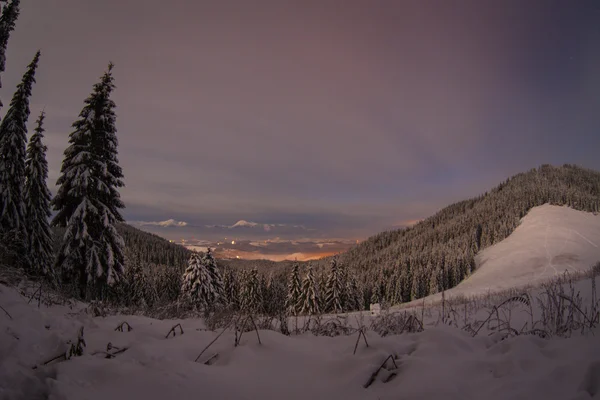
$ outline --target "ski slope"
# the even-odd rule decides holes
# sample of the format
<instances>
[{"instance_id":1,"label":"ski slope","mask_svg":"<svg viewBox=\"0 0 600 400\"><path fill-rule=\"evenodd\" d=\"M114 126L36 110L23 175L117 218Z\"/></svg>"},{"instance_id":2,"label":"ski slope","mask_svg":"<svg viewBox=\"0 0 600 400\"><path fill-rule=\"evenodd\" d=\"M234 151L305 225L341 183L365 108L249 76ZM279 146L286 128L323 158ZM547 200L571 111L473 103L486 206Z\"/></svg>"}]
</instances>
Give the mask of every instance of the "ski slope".
<instances>
[{"instance_id":1,"label":"ski slope","mask_svg":"<svg viewBox=\"0 0 600 400\"><path fill-rule=\"evenodd\" d=\"M455 287L446 291L446 296L455 296L459 295L470 296L479 295L527 286L534 286L566 272L579 272L586 271L600 260L600 215L579 211L566 207L543 205L530 210L512 234L504 240L480 252L476 257L477 269L472 275ZM441 293L425 297L425 303L435 302L441 299ZM410 303L411 304L422 304L423 298Z\"/></svg>"}]
</instances>

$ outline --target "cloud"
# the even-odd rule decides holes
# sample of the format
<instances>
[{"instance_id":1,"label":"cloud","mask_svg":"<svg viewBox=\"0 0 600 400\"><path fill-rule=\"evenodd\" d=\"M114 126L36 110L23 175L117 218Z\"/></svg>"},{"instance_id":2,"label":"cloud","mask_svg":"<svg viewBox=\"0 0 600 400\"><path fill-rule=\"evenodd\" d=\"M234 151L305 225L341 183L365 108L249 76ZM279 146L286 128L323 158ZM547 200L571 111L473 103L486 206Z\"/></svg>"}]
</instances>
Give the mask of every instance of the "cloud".
<instances>
[{"instance_id":1,"label":"cloud","mask_svg":"<svg viewBox=\"0 0 600 400\"><path fill-rule=\"evenodd\" d=\"M173 219L167 219L169 220L161 221L130 221L131 224L141 226L150 226L171 227L184 227L188 225L188 223L183 221L177 221Z\"/></svg>"}]
</instances>

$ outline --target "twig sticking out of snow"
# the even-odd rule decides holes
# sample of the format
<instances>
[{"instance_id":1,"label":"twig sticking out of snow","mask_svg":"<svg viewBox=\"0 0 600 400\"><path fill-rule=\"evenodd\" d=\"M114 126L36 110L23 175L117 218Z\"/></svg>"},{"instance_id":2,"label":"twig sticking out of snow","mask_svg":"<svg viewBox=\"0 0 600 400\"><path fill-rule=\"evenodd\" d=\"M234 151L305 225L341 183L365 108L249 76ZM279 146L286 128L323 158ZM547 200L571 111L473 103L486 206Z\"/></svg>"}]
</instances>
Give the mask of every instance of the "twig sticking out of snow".
<instances>
[{"instance_id":1,"label":"twig sticking out of snow","mask_svg":"<svg viewBox=\"0 0 600 400\"><path fill-rule=\"evenodd\" d=\"M124 327L126 324L127 330L128 332L132 330L133 329L128 322L124 321L123 320L115 329L115 331L124 332Z\"/></svg>"},{"instance_id":2,"label":"twig sticking out of snow","mask_svg":"<svg viewBox=\"0 0 600 400\"><path fill-rule=\"evenodd\" d=\"M84 338L84 327L82 326L79 330L77 342L72 344L70 340L69 342L71 345L68 351L60 354L40 364L42 366L44 366L54 362L55 361L65 361L70 359L74 356L79 356L83 355L83 350L86 345ZM36 365L31 368L33 369L37 369L39 365Z\"/></svg>"},{"instance_id":3,"label":"twig sticking out of snow","mask_svg":"<svg viewBox=\"0 0 600 400\"><path fill-rule=\"evenodd\" d=\"M9 319L13 320L13 318L8 311L1 306L0 305L0 310L1 308L4 312L9 318Z\"/></svg>"},{"instance_id":4,"label":"twig sticking out of snow","mask_svg":"<svg viewBox=\"0 0 600 400\"><path fill-rule=\"evenodd\" d=\"M214 355L210 357L207 361L204 362L205 365L212 365L213 361L214 360L218 359L219 355L219 353L215 353Z\"/></svg>"},{"instance_id":5,"label":"twig sticking out of snow","mask_svg":"<svg viewBox=\"0 0 600 400\"><path fill-rule=\"evenodd\" d=\"M369 378L367 382L363 385L364 388L368 388L373 382L377 376L381 369L383 369L387 363L388 360L391 359L396 370L398 367L392 354L390 354L384 361L377 370L375 370Z\"/></svg>"},{"instance_id":6,"label":"twig sticking out of snow","mask_svg":"<svg viewBox=\"0 0 600 400\"><path fill-rule=\"evenodd\" d=\"M111 342L109 342L106 347L106 351L97 351L93 353L92 354L92 355L103 354L105 355L105 358L109 359L113 358L117 355L122 353L128 350L129 347L125 347L121 348L114 346L113 346ZM110 351L114 349L117 351L112 352Z\"/></svg>"},{"instance_id":7,"label":"twig sticking out of snow","mask_svg":"<svg viewBox=\"0 0 600 400\"><path fill-rule=\"evenodd\" d=\"M222 331L214 338L200 353L195 360L195 362L199 362L198 361L202 355L213 343L217 341L220 336L228 329L231 324L232 324L233 320L231 321L230 321L228 325L224 327Z\"/></svg>"},{"instance_id":8,"label":"twig sticking out of snow","mask_svg":"<svg viewBox=\"0 0 600 400\"><path fill-rule=\"evenodd\" d=\"M165 338L168 338L171 333L173 333L173 336L176 336L176 328L179 327L180 329L180 334L184 334L184 332L180 323L179 323L175 325L170 329Z\"/></svg>"},{"instance_id":9,"label":"twig sticking out of snow","mask_svg":"<svg viewBox=\"0 0 600 400\"><path fill-rule=\"evenodd\" d=\"M353 354L356 354L357 349L361 335L363 337L366 347L369 347L368 343L366 339L366 336L364 332L364 327L361 327L358 331L358 335L354 350Z\"/></svg>"},{"instance_id":10,"label":"twig sticking out of snow","mask_svg":"<svg viewBox=\"0 0 600 400\"><path fill-rule=\"evenodd\" d=\"M242 325L242 327L246 326L246 325L249 319L251 322L256 332L259 344L263 345L262 344L259 334L257 326L254 321L252 317L252 315L248 315L244 321ZM236 334L235 342L235 346L236 348L239 344L244 331L245 330L241 329L240 332L239 336L237 336L237 323L236 325L236 329L235 336Z\"/></svg>"}]
</instances>

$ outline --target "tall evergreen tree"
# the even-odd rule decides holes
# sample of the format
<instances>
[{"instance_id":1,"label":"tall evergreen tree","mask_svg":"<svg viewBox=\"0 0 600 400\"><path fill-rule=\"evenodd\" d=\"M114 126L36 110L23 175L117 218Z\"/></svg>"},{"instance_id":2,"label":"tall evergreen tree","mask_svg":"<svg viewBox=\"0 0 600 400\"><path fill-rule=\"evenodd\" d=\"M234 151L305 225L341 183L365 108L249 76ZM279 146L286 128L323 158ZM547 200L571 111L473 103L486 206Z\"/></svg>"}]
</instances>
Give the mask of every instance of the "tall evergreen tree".
<instances>
[{"instance_id":1,"label":"tall evergreen tree","mask_svg":"<svg viewBox=\"0 0 600 400\"><path fill-rule=\"evenodd\" d=\"M123 176L117 160L117 149L115 105L110 96L115 87L111 63L99 83L95 84L92 94L87 98L78 120L73 123L74 130L69 137L70 146L65 150L65 156L58 181L59 190L52 202L56 214L52 222L54 226L67 227L57 259L57 266L62 269L64 277L77 283L81 297L100 297L105 289L121 278L124 268L123 239L117 231L115 225L123 220L119 209L124 207L117 189L123 186Z\"/></svg>"},{"instance_id":2,"label":"tall evergreen tree","mask_svg":"<svg viewBox=\"0 0 600 400\"><path fill-rule=\"evenodd\" d=\"M317 285L312 266L308 266L308 270L303 282L301 304L302 302L302 308L301 312L305 314L312 315L319 314L320 310L319 304L320 300Z\"/></svg>"},{"instance_id":3,"label":"tall evergreen tree","mask_svg":"<svg viewBox=\"0 0 600 400\"><path fill-rule=\"evenodd\" d=\"M302 283L300 278L299 269L299 265L295 263L292 271L288 285L288 293L286 301L286 307L289 312L293 315L297 315L301 312L302 306L301 302L302 294Z\"/></svg>"},{"instance_id":4,"label":"tall evergreen tree","mask_svg":"<svg viewBox=\"0 0 600 400\"><path fill-rule=\"evenodd\" d=\"M25 190L24 188L26 222L28 235L28 246L30 266L34 272L53 278L54 274L53 265L53 238L49 223L51 194L47 186L48 168L46 157L47 148L42 142L44 129L43 124L45 116L43 111L37 120L34 134L30 138L27 150Z\"/></svg>"},{"instance_id":5,"label":"tall evergreen tree","mask_svg":"<svg viewBox=\"0 0 600 400\"><path fill-rule=\"evenodd\" d=\"M6 52L9 38L11 33L14 29L20 10L19 8L20 4L20 0L13 0L2 7L2 14L0 17L0 76L5 70L6 56ZM2 86L1 75L0 77L0 89ZM0 107L4 106L0 100Z\"/></svg>"},{"instance_id":6,"label":"tall evergreen tree","mask_svg":"<svg viewBox=\"0 0 600 400\"><path fill-rule=\"evenodd\" d=\"M341 273L338 267L337 262L337 258L333 257L331 263L331 268L326 287L325 311L331 311L335 313L343 312L342 302L342 298L344 290L345 289L341 279Z\"/></svg>"},{"instance_id":7,"label":"tall evergreen tree","mask_svg":"<svg viewBox=\"0 0 600 400\"><path fill-rule=\"evenodd\" d=\"M210 304L216 304L222 301L224 291L223 284L223 279L219 270L218 269L216 261L212 254L212 252L209 247L204 255L202 261L208 272L210 276L210 281L212 297L210 300Z\"/></svg>"},{"instance_id":8,"label":"tall evergreen tree","mask_svg":"<svg viewBox=\"0 0 600 400\"><path fill-rule=\"evenodd\" d=\"M181 292L183 296L198 308L206 308L210 306L212 301L215 297L212 289L210 272L204 264L202 255L194 252L190 257L187 269L185 270Z\"/></svg>"},{"instance_id":9,"label":"tall evergreen tree","mask_svg":"<svg viewBox=\"0 0 600 400\"><path fill-rule=\"evenodd\" d=\"M30 113L29 104L29 99L35 79L35 74L40 55L38 50L32 62L28 65L27 70L12 99L8 110L0 125L0 231L5 233L10 232L24 243L26 237L25 206L23 195L23 190L25 183L25 167L27 138L26 137L27 129L26 124Z\"/></svg>"},{"instance_id":10,"label":"tall evergreen tree","mask_svg":"<svg viewBox=\"0 0 600 400\"><path fill-rule=\"evenodd\" d=\"M254 267L246 276L244 280L241 295L241 307L244 312L252 314L258 313L262 311L262 299L260 287L260 282L258 274L258 270Z\"/></svg>"},{"instance_id":11,"label":"tall evergreen tree","mask_svg":"<svg viewBox=\"0 0 600 400\"><path fill-rule=\"evenodd\" d=\"M233 310L238 310L240 305L239 294L239 286L236 277L235 277L231 268L225 270L223 277L223 281L225 304L227 306Z\"/></svg>"}]
</instances>

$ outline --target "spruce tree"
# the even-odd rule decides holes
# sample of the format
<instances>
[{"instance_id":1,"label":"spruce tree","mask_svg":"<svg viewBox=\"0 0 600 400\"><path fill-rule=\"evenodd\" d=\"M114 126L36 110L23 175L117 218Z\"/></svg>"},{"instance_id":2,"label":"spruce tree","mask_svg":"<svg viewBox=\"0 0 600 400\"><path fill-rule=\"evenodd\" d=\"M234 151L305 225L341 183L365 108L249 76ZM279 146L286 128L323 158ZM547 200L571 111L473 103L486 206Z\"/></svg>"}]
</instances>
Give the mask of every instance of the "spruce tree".
<instances>
[{"instance_id":1,"label":"spruce tree","mask_svg":"<svg viewBox=\"0 0 600 400\"><path fill-rule=\"evenodd\" d=\"M44 129L43 124L45 115L43 111L37 120L34 134L30 138L27 150L25 190L24 188L26 222L28 234L28 245L30 265L34 273L40 274L54 279L53 260L53 238L49 223L51 194L47 186L48 168L46 157L47 148L42 142Z\"/></svg>"},{"instance_id":2,"label":"spruce tree","mask_svg":"<svg viewBox=\"0 0 600 400\"><path fill-rule=\"evenodd\" d=\"M238 310L240 302L239 299L239 286L231 268L225 270L223 277L223 281L225 304L228 307L232 310Z\"/></svg>"},{"instance_id":3,"label":"spruce tree","mask_svg":"<svg viewBox=\"0 0 600 400\"><path fill-rule=\"evenodd\" d=\"M342 298L344 290L345 289L341 279L341 272L337 264L337 259L334 257L331 262L331 268L329 276L327 281L326 288L325 311L329 312L330 311L336 313L343 312L342 302Z\"/></svg>"},{"instance_id":4,"label":"spruce tree","mask_svg":"<svg viewBox=\"0 0 600 400\"><path fill-rule=\"evenodd\" d=\"M211 286L211 277L208 268L204 265L202 256L197 253L193 253L190 257L187 268L184 273L183 278L183 283L181 288L181 292L185 299L188 300L198 308L205 309L211 305L211 302L214 297Z\"/></svg>"},{"instance_id":5,"label":"spruce tree","mask_svg":"<svg viewBox=\"0 0 600 400\"><path fill-rule=\"evenodd\" d=\"M76 282L81 297L100 297L106 288L120 279L124 269L123 240L116 229L116 223L123 221L119 209L124 207L117 189L123 186L122 171L118 164L117 151L115 104L109 97L115 87L111 63L99 83L95 84L92 94L85 100L85 105L76 121L72 125L74 130L69 137L70 146L66 149L60 177L57 181L59 188L52 204L57 213L52 222L53 226L67 227L57 259L57 264L66 279Z\"/></svg>"},{"instance_id":6,"label":"spruce tree","mask_svg":"<svg viewBox=\"0 0 600 400\"><path fill-rule=\"evenodd\" d=\"M210 276L210 280L211 298L208 300L211 305L216 304L222 301L222 297L224 292L223 283L223 279L218 269L216 261L213 256L210 248L209 247L204 255L202 261L208 272Z\"/></svg>"},{"instance_id":7,"label":"spruce tree","mask_svg":"<svg viewBox=\"0 0 600 400\"><path fill-rule=\"evenodd\" d=\"M26 159L27 129L26 124L30 113L29 104L29 99L35 79L35 74L40 55L38 50L33 60L28 66L27 70L12 99L8 110L0 125L0 230L4 235L8 234L17 239L16 244L20 246L17 251L22 257L26 257L26 237L25 206L23 194L23 189L25 185L25 163Z\"/></svg>"},{"instance_id":8,"label":"spruce tree","mask_svg":"<svg viewBox=\"0 0 600 400\"><path fill-rule=\"evenodd\" d=\"M359 289L357 280L356 276L353 272L349 272L347 281L346 292L346 310L351 311L360 310L362 307L361 293Z\"/></svg>"},{"instance_id":9,"label":"spruce tree","mask_svg":"<svg viewBox=\"0 0 600 400\"><path fill-rule=\"evenodd\" d=\"M255 267L247 275L243 287L241 295L241 307L243 311L249 314L255 314L262 311L262 294L260 290L260 281L258 275L258 271Z\"/></svg>"},{"instance_id":10,"label":"spruce tree","mask_svg":"<svg viewBox=\"0 0 600 400\"><path fill-rule=\"evenodd\" d=\"M0 17L0 88L2 87L1 74L5 71L6 57L6 52L9 38L11 33L14 29L20 10L19 8L20 2L19 0L12 0L2 8L2 14ZM4 106L0 100L0 107Z\"/></svg>"},{"instance_id":11,"label":"spruce tree","mask_svg":"<svg viewBox=\"0 0 600 400\"><path fill-rule=\"evenodd\" d=\"M288 285L288 293L286 301L286 307L288 311L294 316L298 315L301 311L302 307L301 301L302 297L302 283L300 278L299 269L299 265L295 263L292 271Z\"/></svg>"},{"instance_id":12,"label":"spruce tree","mask_svg":"<svg viewBox=\"0 0 600 400\"><path fill-rule=\"evenodd\" d=\"M308 266L308 270L303 282L302 291L302 300L301 298L302 307L301 312L305 314L312 315L319 314L320 310L319 304L320 300L317 285L314 274L312 266Z\"/></svg>"}]
</instances>

